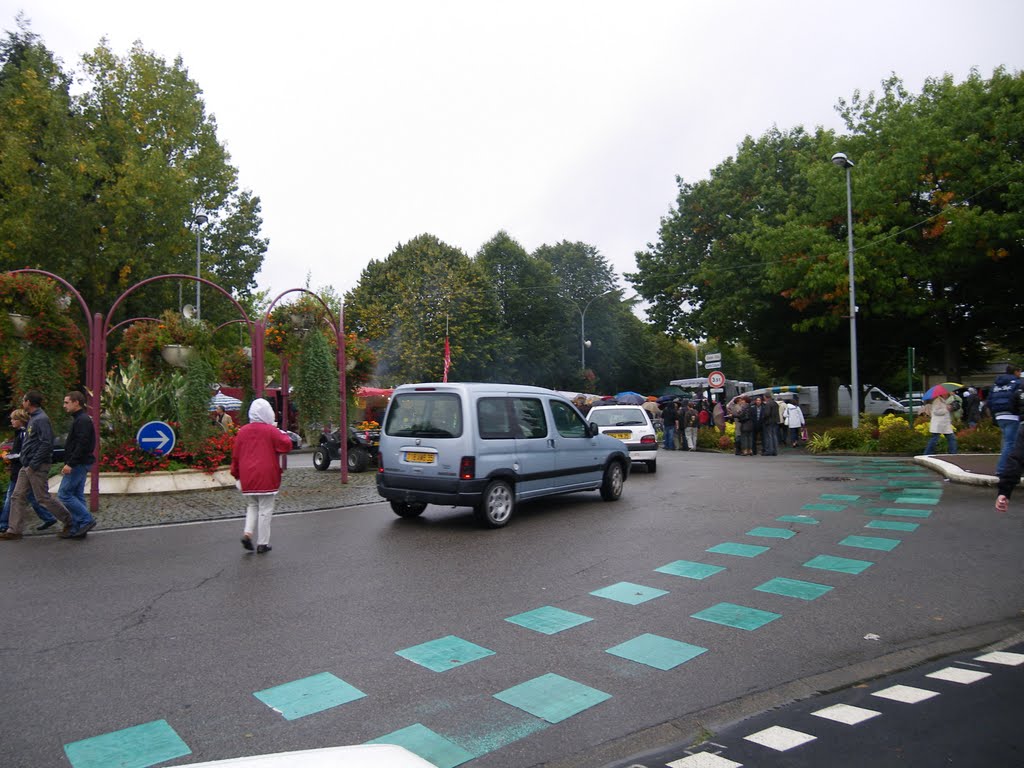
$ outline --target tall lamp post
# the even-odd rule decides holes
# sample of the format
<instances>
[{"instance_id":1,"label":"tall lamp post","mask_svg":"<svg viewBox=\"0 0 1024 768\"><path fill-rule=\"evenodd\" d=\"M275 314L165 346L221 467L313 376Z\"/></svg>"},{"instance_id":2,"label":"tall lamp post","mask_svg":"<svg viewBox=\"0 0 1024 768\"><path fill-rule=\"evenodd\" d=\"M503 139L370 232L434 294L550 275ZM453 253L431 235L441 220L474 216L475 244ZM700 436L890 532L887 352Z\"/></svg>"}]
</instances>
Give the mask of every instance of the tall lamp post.
<instances>
[{"instance_id":1,"label":"tall lamp post","mask_svg":"<svg viewBox=\"0 0 1024 768\"><path fill-rule=\"evenodd\" d=\"M854 257L851 170L855 164L842 152L833 155L831 159L832 163L846 171L848 233L849 310L850 348L851 372L851 401L852 423L853 428L857 428L859 424L860 391L858 373L857 352L856 317Z\"/></svg>"},{"instance_id":2,"label":"tall lamp post","mask_svg":"<svg viewBox=\"0 0 1024 768\"><path fill-rule=\"evenodd\" d=\"M201 284L198 280L201 276L201 227L208 222L208 217L203 214L198 214L195 218L197 243L196 258L196 275L197 279L196 288L196 301L195 305L196 313L196 319L201 321L201 301L200 292Z\"/></svg>"},{"instance_id":3,"label":"tall lamp post","mask_svg":"<svg viewBox=\"0 0 1024 768\"><path fill-rule=\"evenodd\" d=\"M581 309L575 301L568 299L580 313L581 317L581 370L586 370L585 357L586 348L591 344L586 340L585 327L585 314L591 304L599 298L618 289L609 289L594 297Z\"/></svg>"}]
</instances>

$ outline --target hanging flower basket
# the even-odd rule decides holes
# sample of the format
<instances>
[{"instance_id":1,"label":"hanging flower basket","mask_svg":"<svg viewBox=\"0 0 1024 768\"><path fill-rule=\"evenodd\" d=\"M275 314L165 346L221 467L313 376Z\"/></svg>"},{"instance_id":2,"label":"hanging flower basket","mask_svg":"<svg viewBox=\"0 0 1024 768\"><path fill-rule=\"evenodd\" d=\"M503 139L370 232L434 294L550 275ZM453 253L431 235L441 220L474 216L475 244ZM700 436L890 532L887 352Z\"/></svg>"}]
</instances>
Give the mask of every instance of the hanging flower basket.
<instances>
[{"instance_id":1,"label":"hanging flower basket","mask_svg":"<svg viewBox=\"0 0 1024 768\"><path fill-rule=\"evenodd\" d=\"M161 356L169 365L179 368L185 368L192 352L192 347L175 344L162 347L161 352Z\"/></svg>"}]
</instances>

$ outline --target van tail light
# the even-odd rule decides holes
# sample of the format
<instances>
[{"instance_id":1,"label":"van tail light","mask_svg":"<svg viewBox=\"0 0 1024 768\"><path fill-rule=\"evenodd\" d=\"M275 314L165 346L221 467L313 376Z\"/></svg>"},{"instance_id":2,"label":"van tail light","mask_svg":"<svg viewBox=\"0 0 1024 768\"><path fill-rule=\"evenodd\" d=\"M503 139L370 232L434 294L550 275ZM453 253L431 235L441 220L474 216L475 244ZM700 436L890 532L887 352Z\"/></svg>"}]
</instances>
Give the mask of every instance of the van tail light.
<instances>
[{"instance_id":1,"label":"van tail light","mask_svg":"<svg viewBox=\"0 0 1024 768\"><path fill-rule=\"evenodd\" d=\"M379 452L377 457L378 471L379 473L383 473L384 471L383 454Z\"/></svg>"},{"instance_id":2,"label":"van tail light","mask_svg":"<svg viewBox=\"0 0 1024 768\"><path fill-rule=\"evenodd\" d=\"M475 457L471 456L463 456L460 462L459 477L463 480L470 480L475 478Z\"/></svg>"},{"instance_id":3,"label":"van tail light","mask_svg":"<svg viewBox=\"0 0 1024 768\"><path fill-rule=\"evenodd\" d=\"M641 439L641 445L650 444L656 444L656 437L651 435L644 435Z\"/></svg>"}]
</instances>

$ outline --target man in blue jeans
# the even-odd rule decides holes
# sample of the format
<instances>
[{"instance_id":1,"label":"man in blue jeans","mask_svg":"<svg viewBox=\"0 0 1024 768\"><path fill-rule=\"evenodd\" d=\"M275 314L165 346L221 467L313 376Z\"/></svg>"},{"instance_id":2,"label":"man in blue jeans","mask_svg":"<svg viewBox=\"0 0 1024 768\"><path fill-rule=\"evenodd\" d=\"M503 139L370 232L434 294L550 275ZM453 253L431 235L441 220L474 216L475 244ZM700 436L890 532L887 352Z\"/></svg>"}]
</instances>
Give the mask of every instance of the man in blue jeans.
<instances>
[{"instance_id":1,"label":"man in blue jeans","mask_svg":"<svg viewBox=\"0 0 1024 768\"><path fill-rule=\"evenodd\" d=\"M82 538L97 525L85 502L84 490L86 479L95 460L95 430L92 419L85 410L85 395L77 390L66 394L63 401L64 409L73 419L65 445L64 466L61 471L63 475L57 496L72 516L72 525L69 538Z\"/></svg>"},{"instance_id":2,"label":"man in blue jeans","mask_svg":"<svg viewBox=\"0 0 1024 768\"><path fill-rule=\"evenodd\" d=\"M1002 475L1007 469L1010 452L1014 444L1020 423L1020 366L1011 364L1006 367L1005 373L998 376L989 391L988 407L996 424L1002 432L1002 442L1000 455L997 465L996 475Z\"/></svg>"}]
</instances>

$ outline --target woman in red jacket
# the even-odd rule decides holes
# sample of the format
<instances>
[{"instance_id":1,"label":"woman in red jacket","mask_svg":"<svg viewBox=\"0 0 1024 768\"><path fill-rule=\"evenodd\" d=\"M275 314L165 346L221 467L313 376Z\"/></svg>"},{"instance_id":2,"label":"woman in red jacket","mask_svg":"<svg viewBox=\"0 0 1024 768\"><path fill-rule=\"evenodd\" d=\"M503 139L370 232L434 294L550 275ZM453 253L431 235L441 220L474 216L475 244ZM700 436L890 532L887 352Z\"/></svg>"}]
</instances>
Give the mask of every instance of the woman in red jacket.
<instances>
[{"instance_id":1,"label":"woman in red jacket","mask_svg":"<svg viewBox=\"0 0 1024 768\"><path fill-rule=\"evenodd\" d=\"M232 456L231 473L239 482L239 486L247 501L244 532L241 541L243 548L249 551L253 550L253 532L258 530L256 551L259 555L270 551L271 520L281 480L279 454L289 453L293 446L291 438L276 427L274 410L267 400L260 398L253 401L249 409L249 423L241 428L236 437Z\"/></svg>"}]
</instances>

